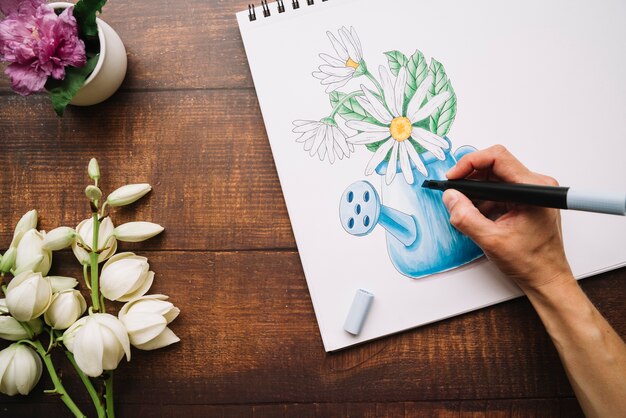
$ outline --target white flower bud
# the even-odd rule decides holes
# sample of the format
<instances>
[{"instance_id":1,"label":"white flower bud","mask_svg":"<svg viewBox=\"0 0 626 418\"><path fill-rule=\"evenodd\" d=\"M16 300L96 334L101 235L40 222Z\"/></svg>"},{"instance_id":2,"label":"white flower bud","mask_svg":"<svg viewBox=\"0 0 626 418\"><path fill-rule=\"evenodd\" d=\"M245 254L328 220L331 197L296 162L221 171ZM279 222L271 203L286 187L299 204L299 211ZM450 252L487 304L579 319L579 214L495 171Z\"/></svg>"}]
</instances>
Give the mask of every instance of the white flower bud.
<instances>
[{"instance_id":1,"label":"white flower bud","mask_svg":"<svg viewBox=\"0 0 626 418\"><path fill-rule=\"evenodd\" d=\"M14 277L8 285L6 293L6 304L11 314L18 320L23 322L29 321L42 315L50 305L52 298L52 290L50 282L48 278L43 276L38 272L26 271Z\"/></svg>"},{"instance_id":2,"label":"white flower bud","mask_svg":"<svg viewBox=\"0 0 626 418\"><path fill-rule=\"evenodd\" d=\"M41 272L43 276L47 275L52 263L52 252L43 248L44 234L34 229L31 229L24 233L17 247L17 254L14 269L18 272L22 272L27 269L37 272ZM41 256L41 259L38 263L37 261Z\"/></svg>"},{"instance_id":3,"label":"white flower bud","mask_svg":"<svg viewBox=\"0 0 626 418\"><path fill-rule=\"evenodd\" d=\"M155 223L147 222L131 222L120 225L114 229L114 235L118 240L126 242L141 242L157 235L165 229L163 227Z\"/></svg>"},{"instance_id":4,"label":"white flower bud","mask_svg":"<svg viewBox=\"0 0 626 418\"><path fill-rule=\"evenodd\" d=\"M48 232L45 236L43 240L42 248L45 250L57 251L68 247L72 244L76 235L75 230L69 227L58 227Z\"/></svg>"},{"instance_id":5,"label":"white flower bud","mask_svg":"<svg viewBox=\"0 0 626 418\"><path fill-rule=\"evenodd\" d=\"M125 302L143 295L147 292L152 284L154 277L154 272L149 271L149 265L146 257L138 256L131 252L125 252L114 256L104 264L101 272L100 281L100 289L103 296L109 300Z\"/></svg>"},{"instance_id":6,"label":"white flower bud","mask_svg":"<svg viewBox=\"0 0 626 418\"><path fill-rule=\"evenodd\" d=\"M102 250L106 247L108 248L101 252L98 257L98 263L105 261L113 255L117 249L117 241L113 235L114 226L110 218L108 217L103 219L100 225L98 237L98 250ZM79 223L75 231L90 248L93 243L93 218L88 218ZM76 257L81 264L90 264L90 259L89 253L78 245L79 241L76 238L72 244L72 249Z\"/></svg>"},{"instance_id":7,"label":"white flower bud","mask_svg":"<svg viewBox=\"0 0 626 418\"><path fill-rule=\"evenodd\" d=\"M54 294L50 305L44 315L45 322L54 329L61 330L66 329L76 322L86 310L86 302L84 298L78 290L71 289Z\"/></svg>"},{"instance_id":8,"label":"white flower bud","mask_svg":"<svg viewBox=\"0 0 626 418\"><path fill-rule=\"evenodd\" d=\"M60 292L66 290L73 289L78 284L77 280L71 277L57 276L48 276L49 281L50 280L53 293Z\"/></svg>"},{"instance_id":9,"label":"white flower bud","mask_svg":"<svg viewBox=\"0 0 626 418\"><path fill-rule=\"evenodd\" d=\"M18 222L14 231L13 239L11 245L17 247L22 236L28 231L32 229L36 228L38 216L37 211L33 209L22 216Z\"/></svg>"},{"instance_id":10,"label":"white flower bud","mask_svg":"<svg viewBox=\"0 0 626 418\"><path fill-rule=\"evenodd\" d=\"M89 177L93 180L96 180L100 178L100 172L99 165L96 159L92 158L89 163L88 166L88 173Z\"/></svg>"},{"instance_id":11,"label":"white flower bud","mask_svg":"<svg viewBox=\"0 0 626 418\"><path fill-rule=\"evenodd\" d=\"M129 362L131 356L129 338L123 324L114 316L104 313L97 313L80 319L64 332L63 342L69 351L73 353L76 361L81 370L87 375L93 377L98 377L106 370L116 369L125 353Z\"/></svg>"},{"instance_id":12,"label":"white flower bud","mask_svg":"<svg viewBox=\"0 0 626 418\"><path fill-rule=\"evenodd\" d=\"M171 322L179 315L180 310L171 303L166 301L168 297L164 295L146 295L126 303L119 312L118 317L127 329L131 344L137 348L143 350L152 350L164 347L177 342L181 340L166 326Z\"/></svg>"},{"instance_id":13,"label":"white flower bud","mask_svg":"<svg viewBox=\"0 0 626 418\"><path fill-rule=\"evenodd\" d=\"M29 339L41 333L43 329L42 321L38 318L32 320L26 323L27 327L32 331L32 335L30 335L26 328L21 323L11 316L10 316L8 308L6 305L6 299L0 299L0 338L11 341L18 341L22 339Z\"/></svg>"},{"instance_id":14,"label":"white flower bud","mask_svg":"<svg viewBox=\"0 0 626 418\"><path fill-rule=\"evenodd\" d=\"M26 395L37 385L42 373L42 363L38 354L29 347L22 344L14 343L0 352L0 392L10 396L13 396L17 394Z\"/></svg>"},{"instance_id":15,"label":"white flower bud","mask_svg":"<svg viewBox=\"0 0 626 418\"><path fill-rule=\"evenodd\" d=\"M85 189L85 193L86 197L92 201L96 201L101 199L102 195L102 191L97 187L93 185L88 185Z\"/></svg>"},{"instance_id":16,"label":"white flower bud","mask_svg":"<svg viewBox=\"0 0 626 418\"><path fill-rule=\"evenodd\" d=\"M2 258L0 265L0 272L5 273L9 272L14 266L17 254L17 248L12 245L6 252Z\"/></svg>"},{"instance_id":17,"label":"white flower bud","mask_svg":"<svg viewBox=\"0 0 626 418\"><path fill-rule=\"evenodd\" d=\"M151 190L151 186L148 184L131 184L120 187L113 192L107 197L107 201L109 205L114 207L126 205L130 204L136 201L145 195Z\"/></svg>"}]
</instances>

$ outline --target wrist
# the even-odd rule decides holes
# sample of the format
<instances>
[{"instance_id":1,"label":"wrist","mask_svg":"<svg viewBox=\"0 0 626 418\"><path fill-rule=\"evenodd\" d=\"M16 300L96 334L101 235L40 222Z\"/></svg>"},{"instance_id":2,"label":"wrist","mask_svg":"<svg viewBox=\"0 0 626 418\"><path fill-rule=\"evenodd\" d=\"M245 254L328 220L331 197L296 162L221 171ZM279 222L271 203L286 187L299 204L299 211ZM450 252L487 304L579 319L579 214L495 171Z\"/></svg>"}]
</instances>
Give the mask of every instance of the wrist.
<instances>
[{"instance_id":1,"label":"wrist","mask_svg":"<svg viewBox=\"0 0 626 418\"><path fill-rule=\"evenodd\" d=\"M576 289L580 291L578 284L571 271L565 268L556 271L546 272L531 277L518 284L527 296L532 299L542 300L547 302L558 297L560 294L569 293Z\"/></svg>"}]
</instances>

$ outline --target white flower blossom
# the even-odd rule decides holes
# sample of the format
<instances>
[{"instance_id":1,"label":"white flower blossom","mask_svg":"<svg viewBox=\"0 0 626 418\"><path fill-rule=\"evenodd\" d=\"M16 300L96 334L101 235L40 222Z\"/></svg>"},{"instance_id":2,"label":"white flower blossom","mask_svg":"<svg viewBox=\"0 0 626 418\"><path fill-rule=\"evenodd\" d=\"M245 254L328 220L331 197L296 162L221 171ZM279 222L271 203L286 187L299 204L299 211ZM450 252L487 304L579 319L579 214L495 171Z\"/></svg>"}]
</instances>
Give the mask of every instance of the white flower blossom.
<instances>
[{"instance_id":1,"label":"white flower blossom","mask_svg":"<svg viewBox=\"0 0 626 418\"><path fill-rule=\"evenodd\" d=\"M388 185L395 177L399 160L401 170L407 182L412 185L414 178L410 165L411 161L422 174L427 175L426 167L417 152L414 145L418 144L441 160L445 159L444 149L448 149L449 145L447 141L425 129L413 125L427 118L446 102L451 95L448 91L435 96L422 106L429 86L432 84L432 77L428 77L420 84L408 105L406 115L403 114L404 98L404 93L407 81L407 72L405 67L401 68L395 81L391 80L386 68L381 65L380 72L384 94L383 102L363 85L362 90L365 97L356 97L359 104L377 120L378 124L362 121L347 121L346 126L361 132L347 139L350 143L362 145L385 141L376 151L367 166L365 171L367 175L372 174L378 165L386 159L387 154L391 151L389 162L386 171L386 181Z\"/></svg>"},{"instance_id":2,"label":"white flower blossom","mask_svg":"<svg viewBox=\"0 0 626 418\"><path fill-rule=\"evenodd\" d=\"M52 290L50 282L48 278L43 276L38 272L26 271L14 277L7 287L6 296L6 304L11 314L18 320L24 322L29 321L42 315L50 305L52 298Z\"/></svg>"},{"instance_id":3,"label":"white flower blossom","mask_svg":"<svg viewBox=\"0 0 626 418\"><path fill-rule=\"evenodd\" d=\"M86 302L83 296L78 290L71 289L59 292L54 294L50 305L44 314L44 319L46 323L54 329L59 330L63 330L69 328L86 310Z\"/></svg>"},{"instance_id":4,"label":"white flower blossom","mask_svg":"<svg viewBox=\"0 0 626 418\"><path fill-rule=\"evenodd\" d=\"M164 229L162 226L151 222L129 222L115 227L114 234L117 239L124 242L140 242L151 238L161 233Z\"/></svg>"},{"instance_id":5,"label":"white flower blossom","mask_svg":"<svg viewBox=\"0 0 626 418\"><path fill-rule=\"evenodd\" d=\"M28 395L38 382L42 373L42 362L38 354L34 350L22 344L14 343L0 352L0 392L13 397L15 394Z\"/></svg>"},{"instance_id":6,"label":"white flower blossom","mask_svg":"<svg viewBox=\"0 0 626 418\"><path fill-rule=\"evenodd\" d=\"M72 244L72 249L77 259L83 264L90 264L90 255L85 249L81 247L81 239L87 246L91 247L93 243L93 218L89 218L80 222L76 228L76 232L80 237L80 239L76 238ZM113 234L114 226L110 218L106 216L100 224L98 239L98 250L102 250L98 257L98 263L105 261L113 255L117 249L117 241Z\"/></svg>"},{"instance_id":7,"label":"white flower blossom","mask_svg":"<svg viewBox=\"0 0 626 418\"><path fill-rule=\"evenodd\" d=\"M45 232L40 232L35 229L31 229L24 233L17 247L17 253L15 261L15 270L18 274L27 270L31 270L35 272L40 272L44 277L48 273L51 267L52 259L52 255L51 251L43 248Z\"/></svg>"},{"instance_id":8,"label":"white flower blossom","mask_svg":"<svg viewBox=\"0 0 626 418\"><path fill-rule=\"evenodd\" d=\"M362 64L363 55L360 40L354 28L351 27L349 31L345 26L338 30L339 40L329 31L327 34L336 54L335 56L321 53L320 57L327 63L318 67L319 71L314 72L313 76L321 81L321 84L326 86L326 94L334 91L348 83L355 76L357 70Z\"/></svg>"},{"instance_id":9,"label":"white flower blossom","mask_svg":"<svg viewBox=\"0 0 626 418\"><path fill-rule=\"evenodd\" d=\"M330 163L334 163L336 155L341 160L345 156L349 158L350 153L354 151L354 146L346 141L347 135L342 129L338 127L335 121L329 118L325 118L320 121L306 120L297 120L293 122L294 126L293 132L302 134L296 141L300 143L304 143L304 149L312 156L318 155L319 159L324 160L327 156Z\"/></svg>"},{"instance_id":10,"label":"white flower blossom","mask_svg":"<svg viewBox=\"0 0 626 418\"><path fill-rule=\"evenodd\" d=\"M81 370L87 375L93 377L98 377L106 370L115 370L125 354L128 362L131 357L129 338L124 325L114 316L104 313L98 313L81 318L63 333L63 342L69 351L73 353L76 361Z\"/></svg>"},{"instance_id":11,"label":"white flower blossom","mask_svg":"<svg viewBox=\"0 0 626 418\"><path fill-rule=\"evenodd\" d=\"M152 350L164 347L177 342L181 340L166 326L170 323L179 315L180 310L171 303L167 301L168 297L164 295L146 295L126 303L119 312L118 317L127 329L131 344L137 348L143 350Z\"/></svg>"},{"instance_id":12,"label":"white flower blossom","mask_svg":"<svg viewBox=\"0 0 626 418\"><path fill-rule=\"evenodd\" d=\"M108 205L114 207L127 205L132 203L136 201L151 191L151 186L148 184L130 184L121 187L112 192L107 198Z\"/></svg>"},{"instance_id":13,"label":"white flower blossom","mask_svg":"<svg viewBox=\"0 0 626 418\"><path fill-rule=\"evenodd\" d=\"M101 272L100 281L100 289L103 296L109 300L125 302L143 295L147 292L152 284L154 277L154 272L149 271L149 265L146 257L138 256L131 252L125 252L114 256L104 264Z\"/></svg>"}]
</instances>

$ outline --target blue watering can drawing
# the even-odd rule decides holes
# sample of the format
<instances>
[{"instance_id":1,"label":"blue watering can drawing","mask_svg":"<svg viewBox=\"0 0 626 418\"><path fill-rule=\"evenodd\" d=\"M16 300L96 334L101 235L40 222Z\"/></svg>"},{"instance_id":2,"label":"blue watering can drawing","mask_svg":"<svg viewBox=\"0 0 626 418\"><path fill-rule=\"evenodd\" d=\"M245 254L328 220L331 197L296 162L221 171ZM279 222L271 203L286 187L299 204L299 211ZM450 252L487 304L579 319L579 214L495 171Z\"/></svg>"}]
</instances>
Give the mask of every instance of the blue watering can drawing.
<instances>
[{"instance_id":1,"label":"blue watering can drawing","mask_svg":"<svg viewBox=\"0 0 626 418\"><path fill-rule=\"evenodd\" d=\"M449 216L441 197L443 193L420 187L425 179L445 179L445 174L463 156L475 150L472 146L464 146L452 153L445 151L445 160L439 160L429 152L422 154L429 176L425 176L413 166L414 184L408 184L403 176L397 175L389 186L382 180L381 195L369 181L358 181L349 186L341 196L340 205L340 221L347 233L357 236L369 235L378 224L386 229L387 248L392 263L399 272L412 278L418 278L453 269L470 262L482 256L482 250L470 239L457 231L449 222ZM388 164L384 161L377 169L378 174L384 175Z\"/></svg>"}]
</instances>

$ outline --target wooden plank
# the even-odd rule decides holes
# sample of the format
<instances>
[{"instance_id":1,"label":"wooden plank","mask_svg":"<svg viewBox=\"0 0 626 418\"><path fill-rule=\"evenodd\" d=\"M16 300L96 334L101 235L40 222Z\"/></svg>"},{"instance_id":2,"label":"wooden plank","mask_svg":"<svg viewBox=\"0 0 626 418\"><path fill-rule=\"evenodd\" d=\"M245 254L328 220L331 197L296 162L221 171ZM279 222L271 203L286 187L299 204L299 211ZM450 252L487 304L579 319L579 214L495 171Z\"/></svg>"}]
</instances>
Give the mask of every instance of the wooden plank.
<instances>
[{"instance_id":1,"label":"wooden plank","mask_svg":"<svg viewBox=\"0 0 626 418\"><path fill-rule=\"evenodd\" d=\"M111 1L105 6L101 17L117 31L125 45L128 56L128 71L122 90L230 88L253 87L246 57L235 16L236 12L247 9L247 1L197 0L178 0L174 3L164 0L154 0L129 3ZM9 91L7 76L3 74L0 78L0 91Z\"/></svg>"},{"instance_id":2,"label":"wooden plank","mask_svg":"<svg viewBox=\"0 0 626 418\"><path fill-rule=\"evenodd\" d=\"M103 175L102 187L107 192L126 183L150 182L155 188L145 202L118 211L113 215L116 224L132 220L148 220L162 224L167 229L163 236L148 243L148 248L186 250L212 250L262 248L295 248L292 232L256 98L251 90L238 91L174 92L123 94L100 106L95 114L91 109L73 109L62 120L56 117L43 96L26 98L11 96L0 97L0 134L2 146L0 154L0 188L7 197L0 204L0 249L9 244L14 225L22 214L35 207L41 213L41 228L47 229L62 225L73 226L90 214L83 191L88 181L85 168L91 156L99 159Z\"/></svg>"},{"instance_id":3,"label":"wooden plank","mask_svg":"<svg viewBox=\"0 0 626 418\"><path fill-rule=\"evenodd\" d=\"M143 404L152 400L174 404L244 404L400 402L414 401L573 397L572 392L553 346L527 300L519 299L332 354L324 354L297 252L247 252L222 253L190 252L156 252L147 254L157 278L150 293L166 293L183 312L171 327L183 341L171 347L151 352L133 351L132 364L123 362L116 374L116 396L120 403ZM584 289L599 305L621 335L626 335L626 319L623 315L623 301L626 296L624 281L626 269L585 280ZM55 261L57 273L78 274L77 270L59 268L71 261L71 254L61 253ZM0 397L0 402L44 402L44 396L35 394L29 399ZM110 303L106 306L114 312L119 305ZM78 385L70 387L75 394L79 391ZM66 377L73 373L66 369Z\"/></svg>"},{"instance_id":4,"label":"wooden plank","mask_svg":"<svg viewBox=\"0 0 626 418\"><path fill-rule=\"evenodd\" d=\"M374 418L384 417L413 418L521 418L526 417L547 418L556 417L573 418L584 417L575 398L559 398L557 399L520 399L489 401L400 402L396 403L326 403L296 404L234 405L162 405L151 403L142 406L122 404L118 405L117 416L125 416L174 418L178 417L193 418L279 418L287 417L306 418L341 418L345 417ZM1 415L16 418L39 416L66 416L64 409L60 402L56 404L38 404L34 405L16 404L0 405Z\"/></svg>"}]
</instances>

